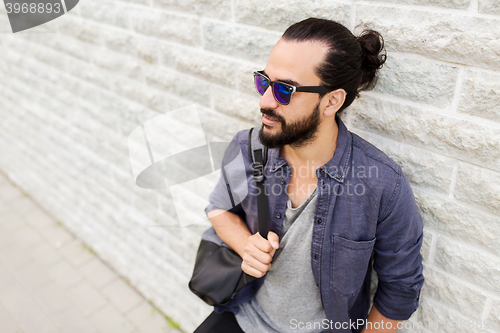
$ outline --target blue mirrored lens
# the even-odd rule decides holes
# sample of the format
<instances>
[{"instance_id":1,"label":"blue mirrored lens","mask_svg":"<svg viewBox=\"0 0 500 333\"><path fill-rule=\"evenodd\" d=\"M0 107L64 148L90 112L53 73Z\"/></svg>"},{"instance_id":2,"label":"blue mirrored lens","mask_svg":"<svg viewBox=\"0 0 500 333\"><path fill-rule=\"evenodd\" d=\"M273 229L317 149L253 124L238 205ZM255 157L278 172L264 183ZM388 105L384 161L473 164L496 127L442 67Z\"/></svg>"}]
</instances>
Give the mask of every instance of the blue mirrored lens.
<instances>
[{"instance_id":1,"label":"blue mirrored lens","mask_svg":"<svg viewBox=\"0 0 500 333\"><path fill-rule=\"evenodd\" d=\"M259 75L255 75L255 84L258 92L262 95L264 94L268 87L268 83L266 79L263 76Z\"/></svg>"},{"instance_id":2,"label":"blue mirrored lens","mask_svg":"<svg viewBox=\"0 0 500 333\"><path fill-rule=\"evenodd\" d=\"M284 104L289 104L290 100L291 92L289 88L279 83L275 83L273 87L273 92L275 97L279 103Z\"/></svg>"}]
</instances>

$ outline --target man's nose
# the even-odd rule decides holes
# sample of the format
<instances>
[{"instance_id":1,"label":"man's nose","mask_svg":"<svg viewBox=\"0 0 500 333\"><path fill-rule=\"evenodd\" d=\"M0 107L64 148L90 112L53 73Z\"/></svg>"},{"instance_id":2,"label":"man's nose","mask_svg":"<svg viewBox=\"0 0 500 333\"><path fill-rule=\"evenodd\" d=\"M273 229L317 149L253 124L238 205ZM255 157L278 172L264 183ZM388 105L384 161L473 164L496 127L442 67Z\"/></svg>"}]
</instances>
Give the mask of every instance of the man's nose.
<instances>
[{"instance_id":1,"label":"man's nose","mask_svg":"<svg viewBox=\"0 0 500 333\"><path fill-rule=\"evenodd\" d=\"M272 87L269 87L262 96L259 103L260 108L265 109L276 109L279 105L279 104L275 99L272 93Z\"/></svg>"}]
</instances>

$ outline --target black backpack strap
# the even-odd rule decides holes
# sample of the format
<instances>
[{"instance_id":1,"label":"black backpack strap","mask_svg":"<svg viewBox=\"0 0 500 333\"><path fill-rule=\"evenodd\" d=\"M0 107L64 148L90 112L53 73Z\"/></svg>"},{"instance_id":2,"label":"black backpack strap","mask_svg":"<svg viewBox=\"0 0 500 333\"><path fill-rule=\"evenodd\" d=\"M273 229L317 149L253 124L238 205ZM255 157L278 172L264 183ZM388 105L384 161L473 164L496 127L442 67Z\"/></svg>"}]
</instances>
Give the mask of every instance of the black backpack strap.
<instances>
[{"instance_id":1,"label":"black backpack strap","mask_svg":"<svg viewBox=\"0 0 500 333\"><path fill-rule=\"evenodd\" d=\"M264 168L267 162L268 148L261 143L258 137L259 127L250 128L248 142L249 158L253 169L254 179L259 190L257 199L258 209L259 231L260 235L267 240L267 235L269 231L269 209L266 191L265 188L265 177Z\"/></svg>"},{"instance_id":2,"label":"black backpack strap","mask_svg":"<svg viewBox=\"0 0 500 333\"><path fill-rule=\"evenodd\" d=\"M259 190L257 198L259 227L259 234L266 239L269 231L269 207L265 187L265 177L264 168L267 162L267 158L268 148L263 145L258 138L259 127L250 128L248 140L248 148L249 158L253 169L254 179ZM254 280L256 278L245 273L240 278L236 291L239 290L248 283Z\"/></svg>"}]
</instances>

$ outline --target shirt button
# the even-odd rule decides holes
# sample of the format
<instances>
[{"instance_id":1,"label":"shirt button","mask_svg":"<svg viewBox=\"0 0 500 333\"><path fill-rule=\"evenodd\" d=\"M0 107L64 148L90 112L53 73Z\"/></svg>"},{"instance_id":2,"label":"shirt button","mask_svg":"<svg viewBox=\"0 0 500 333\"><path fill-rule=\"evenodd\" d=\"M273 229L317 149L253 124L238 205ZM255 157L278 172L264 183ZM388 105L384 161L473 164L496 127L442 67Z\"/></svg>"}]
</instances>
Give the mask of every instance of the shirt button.
<instances>
[{"instance_id":1,"label":"shirt button","mask_svg":"<svg viewBox=\"0 0 500 333\"><path fill-rule=\"evenodd\" d=\"M277 213L276 216L276 218L279 218L277 219L281 218L281 214L279 213Z\"/></svg>"},{"instance_id":2,"label":"shirt button","mask_svg":"<svg viewBox=\"0 0 500 333\"><path fill-rule=\"evenodd\" d=\"M318 218L317 221L318 224L321 224L322 223L322 219L320 218Z\"/></svg>"},{"instance_id":3,"label":"shirt button","mask_svg":"<svg viewBox=\"0 0 500 333\"><path fill-rule=\"evenodd\" d=\"M284 184L286 182L283 180L281 180L281 184Z\"/></svg>"},{"instance_id":4,"label":"shirt button","mask_svg":"<svg viewBox=\"0 0 500 333\"><path fill-rule=\"evenodd\" d=\"M341 176L338 172L335 176L336 179L340 179L341 177Z\"/></svg>"}]
</instances>

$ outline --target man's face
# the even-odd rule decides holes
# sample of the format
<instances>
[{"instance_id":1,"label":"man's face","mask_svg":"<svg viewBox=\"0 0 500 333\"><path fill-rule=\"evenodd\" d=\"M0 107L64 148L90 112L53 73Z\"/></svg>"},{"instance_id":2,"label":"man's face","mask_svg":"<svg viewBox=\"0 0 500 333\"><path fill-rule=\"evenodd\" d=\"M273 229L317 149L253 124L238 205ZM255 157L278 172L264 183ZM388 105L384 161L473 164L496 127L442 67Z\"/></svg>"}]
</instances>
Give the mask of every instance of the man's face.
<instances>
[{"instance_id":1,"label":"man's face","mask_svg":"<svg viewBox=\"0 0 500 333\"><path fill-rule=\"evenodd\" d=\"M318 94L297 92L293 94L290 104L282 105L275 100L272 94L272 89L268 88L260 100L263 126L259 133L261 142L270 148L280 148L286 145L297 147L303 146L314 139L322 118L321 113L322 106ZM321 82L314 69L323 61L326 54L327 48L317 42L297 42L280 40L272 50L268 63L264 71L272 81L282 81L297 86L319 86Z\"/></svg>"}]
</instances>

